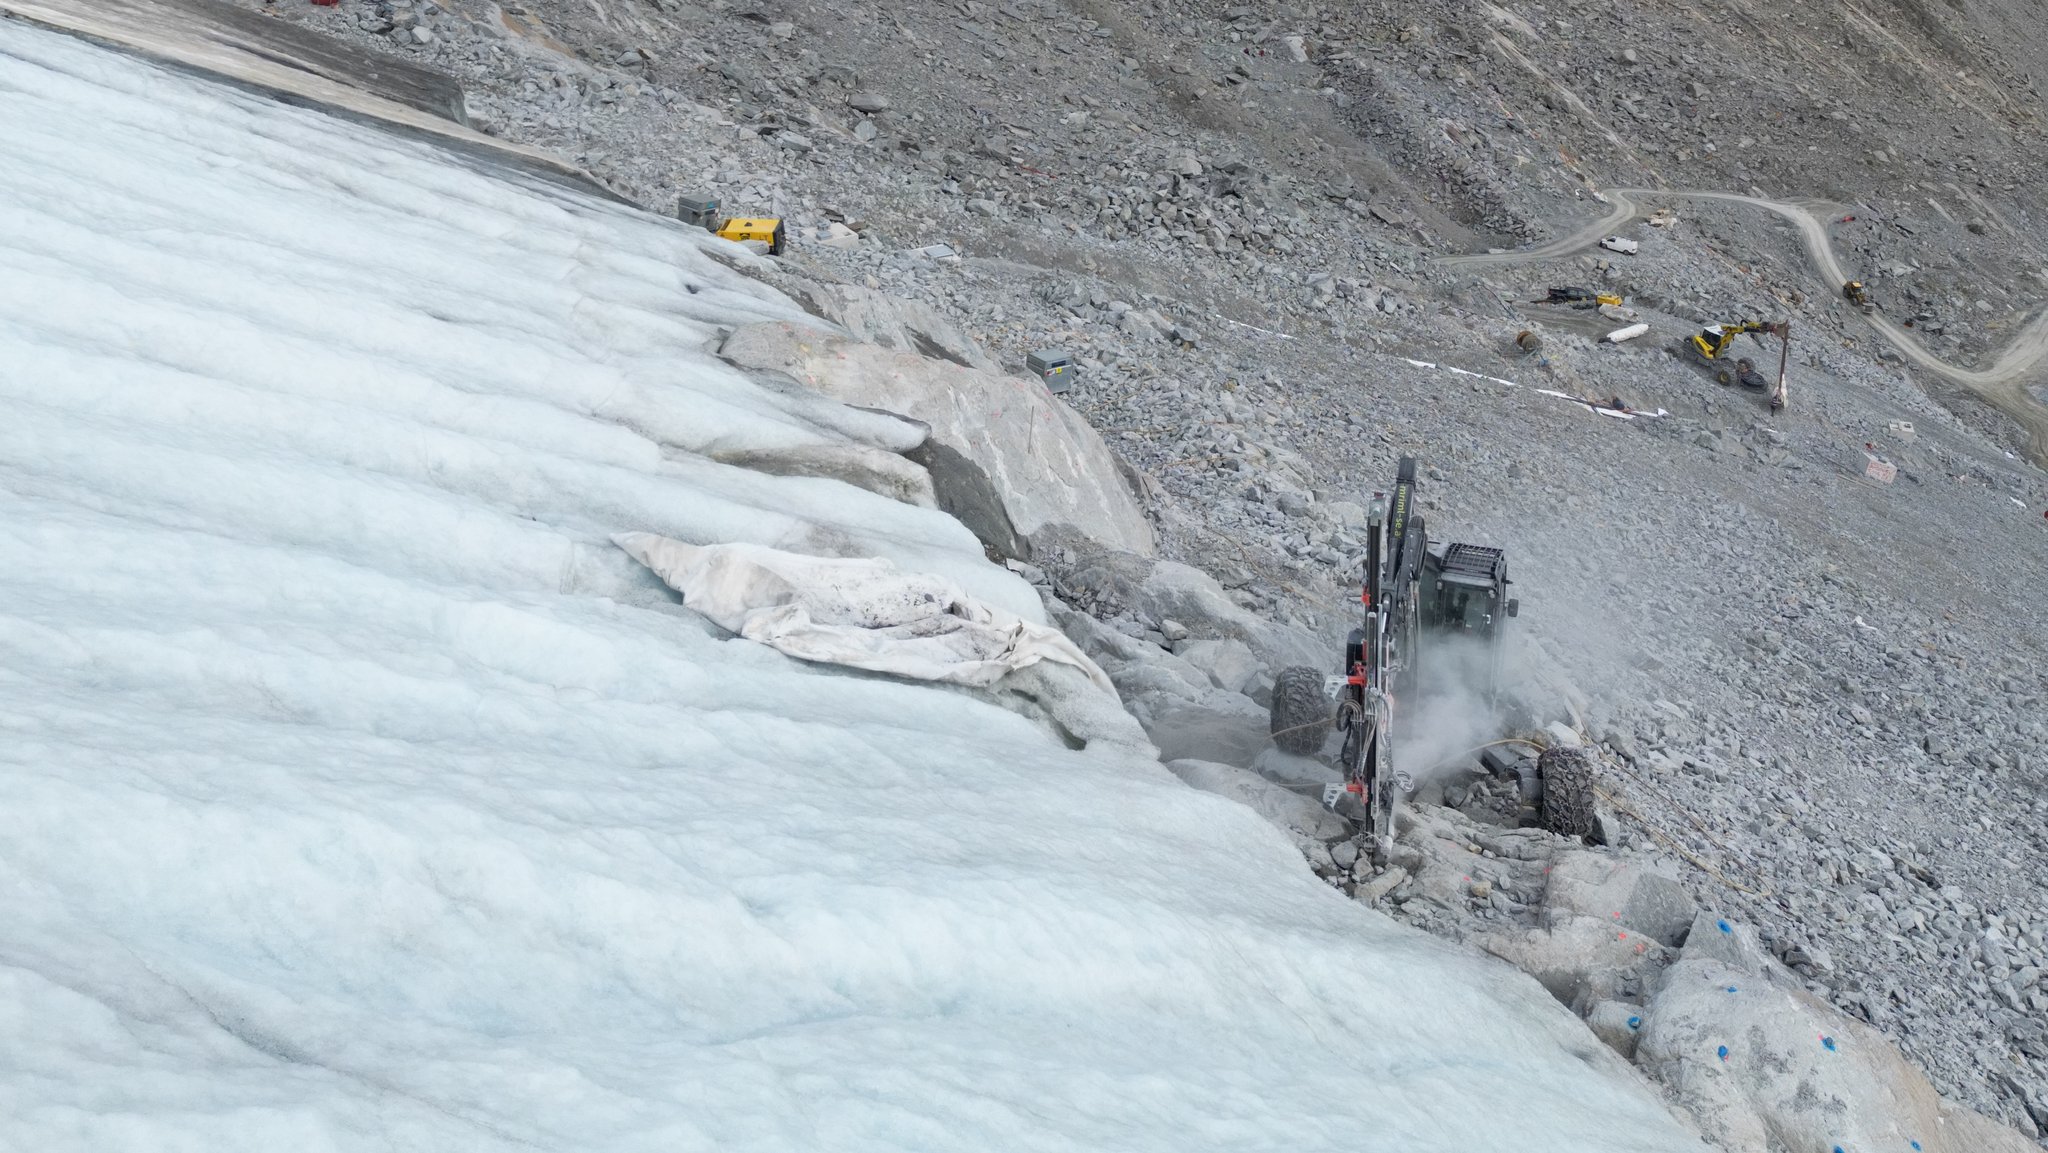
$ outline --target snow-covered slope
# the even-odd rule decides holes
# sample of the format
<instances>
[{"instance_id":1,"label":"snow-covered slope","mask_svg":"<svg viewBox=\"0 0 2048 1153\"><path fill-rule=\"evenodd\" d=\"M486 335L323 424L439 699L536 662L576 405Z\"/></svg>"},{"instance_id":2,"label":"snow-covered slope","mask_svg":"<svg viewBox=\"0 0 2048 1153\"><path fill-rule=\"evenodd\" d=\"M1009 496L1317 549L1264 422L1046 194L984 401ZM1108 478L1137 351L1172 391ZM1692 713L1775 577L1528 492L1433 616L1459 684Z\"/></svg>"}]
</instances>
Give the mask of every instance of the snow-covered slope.
<instances>
[{"instance_id":1,"label":"snow-covered slope","mask_svg":"<svg viewBox=\"0 0 2048 1153\"><path fill-rule=\"evenodd\" d=\"M716 325L801 313L702 255L702 234L445 157L422 145L158 69L49 33L0 21L0 1148L14 1149L825 1149L1649 1151L1698 1147L1534 982L1403 931L1316 883L1290 845L1250 813L1122 753L1077 753L1026 720L965 694L797 664L700 623L604 540L619 529L890 557L1037 616L1032 597L949 518L833 481L764 475L712 461L712 454L887 441L887 422L758 389L701 351Z\"/></svg>"}]
</instances>

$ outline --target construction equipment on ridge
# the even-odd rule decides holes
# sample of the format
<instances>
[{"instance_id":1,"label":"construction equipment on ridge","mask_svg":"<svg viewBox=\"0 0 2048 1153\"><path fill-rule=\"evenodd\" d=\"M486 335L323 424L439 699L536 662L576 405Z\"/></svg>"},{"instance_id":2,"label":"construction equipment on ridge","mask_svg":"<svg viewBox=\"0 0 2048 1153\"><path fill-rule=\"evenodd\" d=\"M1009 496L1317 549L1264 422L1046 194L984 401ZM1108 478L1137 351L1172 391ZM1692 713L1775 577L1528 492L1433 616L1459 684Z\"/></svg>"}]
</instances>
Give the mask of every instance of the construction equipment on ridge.
<instances>
[{"instance_id":1,"label":"construction equipment on ridge","mask_svg":"<svg viewBox=\"0 0 2048 1153\"><path fill-rule=\"evenodd\" d=\"M687 224L697 225L726 239L736 241L758 240L767 244L770 255L781 255L786 248L786 230L782 219L770 217L726 218L720 216L720 202L713 198L679 197L677 218Z\"/></svg>"},{"instance_id":2,"label":"construction equipment on ridge","mask_svg":"<svg viewBox=\"0 0 2048 1153\"><path fill-rule=\"evenodd\" d=\"M1318 755L1332 726L1344 735L1339 767L1345 781L1325 786L1324 805L1361 826L1379 859L1392 847L1394 801L1414 784L1394 767L1391 745L1396 701L1405 699L1412 710L1418 697L1439 689L1473 690L1494 708L1500 691L1506 620L1518 614L1518 602L1507 596L1509 583L1503 550L1466 544L1430 548L1423 516L1416 512L1417 470L1415 458L1402 458L1392 494L1374 493L1370 507L1362 598L1364 623L1351 631L1343 650L1341 673L1332 676L1309 666L1286 667L1276 677L1270 716L1271 734L1282 750L1300 755ZM1424 638L1430 639L1433 676L1424 689L1419 658Z\"/></svg>"}]
</instances>

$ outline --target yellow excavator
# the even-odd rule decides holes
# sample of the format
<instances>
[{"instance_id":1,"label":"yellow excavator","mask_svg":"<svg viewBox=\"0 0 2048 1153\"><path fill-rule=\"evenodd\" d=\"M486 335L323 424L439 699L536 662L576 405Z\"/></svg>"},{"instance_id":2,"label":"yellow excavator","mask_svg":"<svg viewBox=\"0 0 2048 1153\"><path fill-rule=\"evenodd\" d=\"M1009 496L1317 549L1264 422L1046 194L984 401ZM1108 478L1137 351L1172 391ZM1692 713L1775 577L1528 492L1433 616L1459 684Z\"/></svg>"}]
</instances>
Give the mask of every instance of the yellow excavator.
<instances>
[{"instance_id":1,"label":"yellow excavator","mask_svg":"<svg viewBox=\"0 0 2048 1153\"><path fill-rule=\"evenodd\" d=\"M1719 360L1737 339L1744 334L1775 333L1776 326L1766 323L1746 320L1738 322L1708 325L1690 337L1690 343L1703 358L1709 361Z\"/></svg>"},{"instance_id":2,"label":"yellow excavator","mask_svg":"<svg viewBox=\"0 0 2048 1153\"><path fill-rule=\"evenodd\" d=\"M1868 293L1866 286L1860 280L1847 280L1842 287L1844 299L1867 314L1874 311L1875 305Z\"/></svg>"},{"instance_id":3,"label":"yellow excavator","mask_svg":"<svg viewBox=\"0 0 2048 1153\"><path fill-rule=\"evenodd\" d=\"M1747 387L1770 391L1771 408L1774 413L1783 408L1786 402L1784 386L1784 362L1789 353L1790 322L1770 323L1745 320L1738 322L1709 325L1690 336L1688 342L1695 351L1714 368L1717 382L1724 385L1740 383ZM1733 343L1745 333L1762 345L1762 334L1776 335L1782 341L1779 380L1775 389L1755 369L1754 364L1745 358L1738 361L1733 370L1718 363Z\"/></svg>"}]
</instances>

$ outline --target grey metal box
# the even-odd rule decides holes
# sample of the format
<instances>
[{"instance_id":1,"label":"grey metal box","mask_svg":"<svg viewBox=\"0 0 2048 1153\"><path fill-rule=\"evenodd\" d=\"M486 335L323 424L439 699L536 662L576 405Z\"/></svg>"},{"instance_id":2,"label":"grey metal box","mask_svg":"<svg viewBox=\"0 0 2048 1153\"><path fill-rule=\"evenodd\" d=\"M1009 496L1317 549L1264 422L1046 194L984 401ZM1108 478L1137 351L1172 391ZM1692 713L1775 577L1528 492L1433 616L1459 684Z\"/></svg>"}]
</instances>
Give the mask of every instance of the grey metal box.
<instances>
[{"instance_id":1,"label":"grey metal box","mask_svg":"<svg viewBox=\"0 0 2048 1153\"><path fill-rule=\"evenodd\" d=\"M678 199L677 216L683 223L702 227L708 230L715 229L718 219L720 204L716 198L696 198L685 196Z\"/></svg>"},{"instance_id":2,"label":"grey metal box","mask_svg":"<svg viewBox=\"0 0 2048 1153\"><path fill-rule=\"evenodd\" d=\"M1027 366L1030 372L1040 378L1051 392L1057 394L1069 391L1077 373L1073 358L1066 353L1054 351L1041 351L1027 355Z\"/></svg>"}]
</instances>

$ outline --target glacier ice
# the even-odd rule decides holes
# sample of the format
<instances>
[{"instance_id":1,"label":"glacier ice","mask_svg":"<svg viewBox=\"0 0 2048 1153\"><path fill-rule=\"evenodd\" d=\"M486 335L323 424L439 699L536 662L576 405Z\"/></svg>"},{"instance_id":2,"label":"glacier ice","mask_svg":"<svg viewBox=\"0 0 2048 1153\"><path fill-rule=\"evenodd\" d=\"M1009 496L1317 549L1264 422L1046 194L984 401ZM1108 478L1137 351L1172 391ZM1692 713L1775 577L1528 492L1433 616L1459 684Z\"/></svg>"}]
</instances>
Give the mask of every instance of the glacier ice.
<instances>
[{"instance_id":1,"label":"glacier ice","mask_svg":"<svg viewBox=\"0 0 2048 1153\"><path fill-rule=\"evenodd\" d=\"M1593 1038L1528 979L1401 929L1321 886L1259 817L1125 753L1073 752L1042 729L971 694L804 665L709 628L606 541L617 530L886 558L1042 621L1031 593L946 516L829 480L760 474L717 462L721 451L886 441L887 429L753 384L703 351L719 327L803 314L705 253L709 237L606 203L10 21L0 21L0 960L0 1147L15 1149L1171 1150L1658 1151L1697 1145Z\"/></svg>"}]
</instances>

